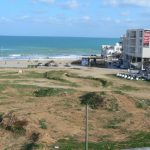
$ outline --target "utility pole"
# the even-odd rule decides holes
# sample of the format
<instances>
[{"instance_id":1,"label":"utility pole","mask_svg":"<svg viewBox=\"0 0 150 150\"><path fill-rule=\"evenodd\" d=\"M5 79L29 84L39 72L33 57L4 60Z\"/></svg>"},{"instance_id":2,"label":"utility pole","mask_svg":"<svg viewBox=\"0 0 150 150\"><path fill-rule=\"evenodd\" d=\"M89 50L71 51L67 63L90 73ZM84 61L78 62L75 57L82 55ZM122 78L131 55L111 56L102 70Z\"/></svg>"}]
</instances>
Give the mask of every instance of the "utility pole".
<instances>
[{"instance_id":1,"label":"utility pole","mask_svg":"<svg viewBox=\"0 0 150 150\"><path fill-rule=\"evenodd\" d=\"M85 120L86 118L85 125L85 150L88 150L88 104L86 104L86 108L85 111L86 109L86 113Z\"/></svg>"}]
</instances>

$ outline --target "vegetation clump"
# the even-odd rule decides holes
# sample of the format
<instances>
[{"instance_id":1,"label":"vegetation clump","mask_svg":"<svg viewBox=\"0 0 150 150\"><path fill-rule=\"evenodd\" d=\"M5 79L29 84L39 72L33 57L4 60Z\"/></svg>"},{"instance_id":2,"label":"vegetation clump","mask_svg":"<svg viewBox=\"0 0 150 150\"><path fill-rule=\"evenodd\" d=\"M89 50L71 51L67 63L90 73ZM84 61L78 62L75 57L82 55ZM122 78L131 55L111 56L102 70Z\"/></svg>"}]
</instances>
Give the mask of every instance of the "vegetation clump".
<instances>
[{"instance_id":1,"label":"vegetation clump","mask_svg":"<svg viewBox=\"0 0 150 150\"><path fill-rule=\"evenodd\" d=\"M39 124L41 129L47 129L46 121L43 119L41 120L39 120Z\"/></svg>"},{"instance_id":2,"label":"vegetation clump","mask_svg":"<svg viewBox=\"0 0 150 150\"><path fill-rule=\"evenodd\" d=\"M135 91L140 90L136 87L135 87L127 85L121 85L123 86L119 87L119 90L124 91Z\"/></svg>"},{"instance_id":3,"label":"vegetation clump","mask_svg":"<svg viewBox=\"0 0 150 150\"><path fill-rule=\"evenodd\" d=\"M54 80L62 82L66 84L69 84L71 86L77 86L77 84L68 80L64 79L63 77L66 73L66 71L61 71L63 70L57 71L53 71L55 70L47 72L44 73L44 77L50 80Z\"/></svg>"},{"instance_id":4,"label":"vegetation clump","mask_svg":"<svg viewBox=\"0 0 150 150\"><path fill-rule=\"evenodd\" d=\"M27 126L28 122L24 119L25 120L20 120L11 112L9 112L9 113L5 115L1 115L0 120L0 126L4 129L12 132L18 135L24 135L26 131L25 126Z\"/></svg>"},{"instance_id":5,"label":"vegetation clump","mask_svg":"<svg viewBox=\"0 0 150 150\"><path fill-rule=\"evenodd\" d=\"M26 72L28 73L24 75L23 73L23 76L30 78L43 78L44 76L44 74L42 73L37 72L33 71L29 71L31 72Z\"/></svg>"},{"instance_id":6,"label":"vegetation clump","mask_svg":"<svg viewBox=\"0 0 150 150\"><path fill-rule=\"evenodd\" d=\"M117 117L113 118L113 119L108 121L104 127L107 128L111 128L115 129L120 127L120 123L125 121L125 118L118 118Z\"/></svg>"},{"instance_id":7,"label":"vegetation clump","mask_svg":"<svg viewBox=\"0 0 150 150\"><path fill-rule=\"evenodd\" d=\"M99 107L102 108L106 109L110 111L117 111L118 109L118 105L117 100L113 97L104 92L89 92L91 93L87 93L80 97L81 104L84 105L89 105L90 108L94 109L98 109Z\"/></svg>"},{"instance_id":8,"label":"vegetation clump","mask_svg":"<svg viewBox=\"0 0 150 150\"><path fill-rule=\"evenodd\" d=\"M67 77L77 78L86 79L92 80L100 82L101 85L106 88L107 87L112 86L113 83L112 82L102 78L96 78L89 76L86 77L77 75L75 74L73 74L69 73L71 74L66 74Z\"/></svg>"},{"instance_id":9,"label":"vegetation clump","mask_svg":"<svg viewBox=\"0 0 150 150\"><path fill-rule=\"evenodd\" d=\"M116 90L112 91L114 94L124 95L124 93L120 90Z\"/></svg>"},{"instance_id":10,"label":"vegetation clump","mask_svg":"<svg viewBox=\"0 0 150 150\"><path fill-rule=\"evenodd\" d=\"M144 99L146 100L140 100L136 102L136 106L137 108L148 109L146 108L150 107L150 100L148 99Z\"/></svg>"},{"instance_id":11,"label":"vegetation clump","mask_svg":"<svg viewBox=\"0 0 150 150\"><path fill-rule=\"evenodd\" d=\"M43 144L41 144L37 143L39 139L40 133L36 132L33 132L29 138L29 141L24 144L21 149L22 150L32 150L39 149L43 149L44 145L43 147Z\"/></svg>"},{"instance_id":12,"label":"vegetation clump","mask_svg":"<svg viewBox=\"0 0 150 150\"><path fill-rule=\"evenodd\" d=\"M70 89L56 88L42 88L34 92L34 94L36 97L40 97L53 96L58 96L64 94L72 94L75 90Z\"/></svg>"},{"instance_id":13,"label":"vegetation clump","mask_svg":"<svg viewBox=\"0 0 150 150\"><path fill-rule=\"evenodd\" d=\"M50 72L45 72L44 75L44 77L48 79L61 81L64 82L62 81L67 81L61 77L65 74L65 71L48 71Z\"/></svg>"}]
</instances>

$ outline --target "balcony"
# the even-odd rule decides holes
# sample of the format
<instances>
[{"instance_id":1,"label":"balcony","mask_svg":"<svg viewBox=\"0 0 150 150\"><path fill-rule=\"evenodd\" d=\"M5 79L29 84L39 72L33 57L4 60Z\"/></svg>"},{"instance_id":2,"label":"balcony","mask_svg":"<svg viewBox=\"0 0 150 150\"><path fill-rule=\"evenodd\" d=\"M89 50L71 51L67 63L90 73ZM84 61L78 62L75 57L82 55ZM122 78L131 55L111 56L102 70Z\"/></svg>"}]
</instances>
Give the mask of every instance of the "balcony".
<instances>
[{"instance_id":1,"label":"balcony","mask_svg":"<svg viewBox=\"0 0 150 150\"><path fill-rule=\"evenodd\" d=\"M131 40L132 39L136 39L136 35L130 35Z\"/></svg>"}]
</instances>

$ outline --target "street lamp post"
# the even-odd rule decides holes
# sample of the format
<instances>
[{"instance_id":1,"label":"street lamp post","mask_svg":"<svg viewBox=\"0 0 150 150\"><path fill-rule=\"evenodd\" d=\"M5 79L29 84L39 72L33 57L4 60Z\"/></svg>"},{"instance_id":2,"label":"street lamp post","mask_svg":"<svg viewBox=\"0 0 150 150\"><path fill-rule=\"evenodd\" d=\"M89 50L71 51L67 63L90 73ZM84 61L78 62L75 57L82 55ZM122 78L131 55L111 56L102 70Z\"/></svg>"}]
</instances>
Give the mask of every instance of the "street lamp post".
<instances>
[{"instance_id":1,"label":"street lamp post","mask_svg":"<svg viewBox=\"0 0 150 150\"><path fill-rule=\"evenodd\" d=\"M86 108L85 111L86 109L86 113L85 120L86 118L85 127L85 150L88 150L88 104L86 104Z\"/></svg>"}]
</instances>

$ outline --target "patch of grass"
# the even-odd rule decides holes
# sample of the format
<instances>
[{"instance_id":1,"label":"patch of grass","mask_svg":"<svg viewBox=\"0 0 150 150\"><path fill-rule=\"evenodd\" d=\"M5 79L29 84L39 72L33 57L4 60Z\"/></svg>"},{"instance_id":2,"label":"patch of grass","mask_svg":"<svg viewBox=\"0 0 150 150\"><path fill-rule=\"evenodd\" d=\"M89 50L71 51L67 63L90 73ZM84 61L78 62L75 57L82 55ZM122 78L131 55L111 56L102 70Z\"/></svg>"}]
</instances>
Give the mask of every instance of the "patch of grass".
<instances>
[{"instance_id":1,"label":"patch of grass","mask_svg":"<svg viewBox=\"0 0 150 150\"><path fill-rule=\"evenodd\" d=\"M65 108L72 108L73 104L72 106L72 102L71 104L68 100L64 100L64 103L63 104Z\"/></svg>"},{"instance_id":2,"label":"patch of grass","mask_svg":"<svg viewBox=\"0 0 150 150\"><path fill-rule=\"evenodd\" d=\"M99 137L99 141L103 141L111 138L113 136L111 135L100 135Z\"/></svg>"},{"instance_id":3,"label":"patch of grass","mask_svg":"<svg viewBox=\"0 0 150 150\"><path fill-rule=\"evenodd\" d=\"M27 72L27 74L23 74L21 75L29 78L44 78L44 74L42 73L37 72L33 71L29 71L31 72Z\"/></svg>"},{"instance_id":4,"label":"patch of grass","mask_svg":"<svg viewBox=\"0 0 150 150\"><path fill-rule=\"evenodd\" d=\"M2 83L0 85L0 91L1 91L5 90L6 84Z\"/></svg>"},{"instance_id":5,"label":"patch of grass","mask_svg":"<svg viewBox=\"0 0 150 150\"><path fill-rule=\"evenodd\" d=\"M131 148L145 147L149 147L150 145L150 132L138 132L136 133L131 133L131 135L129 136L127 141L117 142L108 141L104 141L96 143L92 142L89 142L89 149L92 150L117 150ZM58 142L54 145L58 145L59 146L61 150L81 150L85 149L85 144L76 140L77 139L71 138L67 138L69 139L64 139L58 140Z\"/></svg>"},{"instance_id":6,"label":"patch of grass","mask_svg":"<svg viewBox=\"0 0 150 150\"><path fill-rule=\"evenodd\" d=\"M64 81L65 80L61 77L67 72L63 71L48 71L50 72L45 72L44 75L45 78L50 79L56 80L60 80Z\"/></svg>"},{"instance_id":7,"label":"patch of grass","mask_svg":"<svg viewBox=\"0 0 150 150\"><path fill-rule=\"evenodd\" d=\"M150 111L149 111L145 113L145 116L148 118L150 118Z\"/></svg>"},{"instance_id":8,"label":"patch of grass","mask_svg":"<svg viewBox=\"0 0 150 150\"><path fill-rule=\"evenodd\" d=\"M39 124L41 129L47 129L46 121L43 119L41 120L39 120Z\"/></svg>"},{"instance_id":9,"label":"patch of grass","mask_svg":"<svg viewBox=\"0 0 150 150\"><path fill-rule=\"evenodd\" d=\"M148 109L146 108L150 107L150 100L148 99L144 99L146 100L140 100L136 102L136 106L137 108Z\"/></svg>"},{"instance_id":10,"label":"patch of grass","mask_svg":"<svg viewBox=\"0 0 150 150\"><path fill-rule=\"evenodd\" d=\"M107 87L112 86L112 82L105 79L100 79L100 77L98 81L100 81L103 87Z\"/></svg>"},{"instance_id":11,"label":"patch of grass","mask_svg":"<svg viewBox=\"0 0 150 150\"><path fill-rule=\"evenodd\" d=\"M131 134L128 141L122 142L121 141L119 145L118 143L118 147L121 148L130 148L145 147L149 147L150 145L150 139L149 141L150 137L150 132L133 132L135 133L131 133Z\"/></svg>"},{"instance_id":12,"label":"patch of grass","mask_svg":"<svg viewBox=\"0 0 150 150\"><path fill-rule=\"evenodd\" d=\"M35 85L19 84L6 83L2 83L1 85L0 83L0 91L2 91L6 89L8 87L10 87L18 89L32 89L40 87Z\"/></svg>"},{"instance_id":13,"label":"patch of grass","mask_svg":"<svg viewBox=\"0 0 150 150\"><path fill-rule=\"evenodd\" d=\"M20 84L12 84L8 85L14 88L21 89L27 88L25 89L30 88L31 89L38 88L38 86L34 85Z\"/></svg>"},{"instance_id":14,"label":"patch of grass","mask_svg":"<svg viewBox=\"0 0 150 150\"><path fill-rule=\"evenodd\" d=\"M117 101L115 97L109 97L111 98L107 98L106 107L107 110L112 111L118 111L119 109L119 107Z\"/></svg>"},{"instance_id":15,"label":"patch of grass","mask_svg":"<svg viewBox=\"0 0 150 150\"><path fill-rule=\"evenodd\" d=\"M81 70L81 68L70 68L76 70Z\"/></svg>"},{"instance_id":16,"label":"patch of grass","mask_svg":"<svg viewBox=\"0 0 150 150\"><path fill-rule=\"evenodd\" d=\"M2 75L4 76L0 76L1 79L15 79L20 78L19 75L4 75L6 76Z\"/></svg>"},{"instance_id":17,"label":"patch of grass","mask_svg":"<svg viewBox=\"0 0 150 150\"><path fill-rule=\"evenodd\" d=\"M50 72L45 72L44 75L44 77L50 80L54 80L62 82L66 84L69 84L71 86L77 86L77 84L73 82L67 80L63 78L64 74L66 74L66 71L48 71Z\"/></svg>"},{"instance_id":18,"label":"patch of grass","mask_svg":"<svg viewBox=\"0 0 150 150\"><path fill-rule=\"evenodd\" d=\"M121 95L125 95L124 94L122 91L118 90L111 91L113 92L113 93Z\"/></svg>"},{"instance_id":19,"label":"patch of grass","mask_svg":"<svg viewBox=\"0 0 150 150\"><path fill-rule=\"evenodd\" d=\"M3 79L13 79L17 78L18 74L17 72L0 72L0 78Z\"/></svg>"},{"instance_id":20,"label":"patch of grass","mask_svg":"<svg viewBox=\"0 0 150 150\"><path fill-rule=\"evenodd\" d=\"M16 79L20 78L18 79L31 78L44 78L44 74L43 73L39 73L34 71L30 71L26 72L23 72L23 74L18 74L18 72L6 72L1 75L0 78L5 79Z\"/></svg>"},{"instance_id":21,"label":"patch of grass","mask_svg":"<svg viewBox=\"0 0 150 150\"><path fill-rule=\"evenodd\" d=\"M107 87L111 86L114 84L112 82L102 78L96 78L89 76L86 77L80 76L76 74L70 74L72 73L68 74L70 73L66 74L67 77L77 78L86 79L92 80L100 82L101 85L106 88Z\"/></svg>"},{"instance_id":22,"label":"patch of grass","mask_svg":"<svg viewBox=\"0 0 150 150\"><path fill-rule=\"evenodd\" d=\"M125 118L118 118L117 117L113 118L113 119L108 121L104 126L104 128L111 128L116 129L120 127L120 123L125 121Z\"/></svg>"},{"instance_id":23,"label":"patch of grass","mask_svg":"<svg viewBox=\"0 0 150 150\"><path fill-rule=\"evenodd\" d=\"M36 97L40 97L53 96L58 96L64 94L72 94L76 91L72 89L55 88L42 88L34 92L34 94Z\"/></svg>"},{"instance_id":24,"label":"patch of grass","mask_svg":"<svg viewBox=\"0 0 150 150\"><path fill-rule=\"evenodd\" d=\"M140 89L132 86L126 85L122 85L122 86L118 88L118 90L123 91L136 91Z\"/></svg>"},{"instance_id":25,"label":"patch of grass","mask_svg":"<svg viewBox=\"0 0 150 150\"><path fill-rule=\"evenodd\" d=\"M24 145L21 150L36 150L37 149L41 150L45 147L44 146L43 144L34 143L30 142L32 143L28 143L24 144Z\"/></svg>"}]
</instances>

